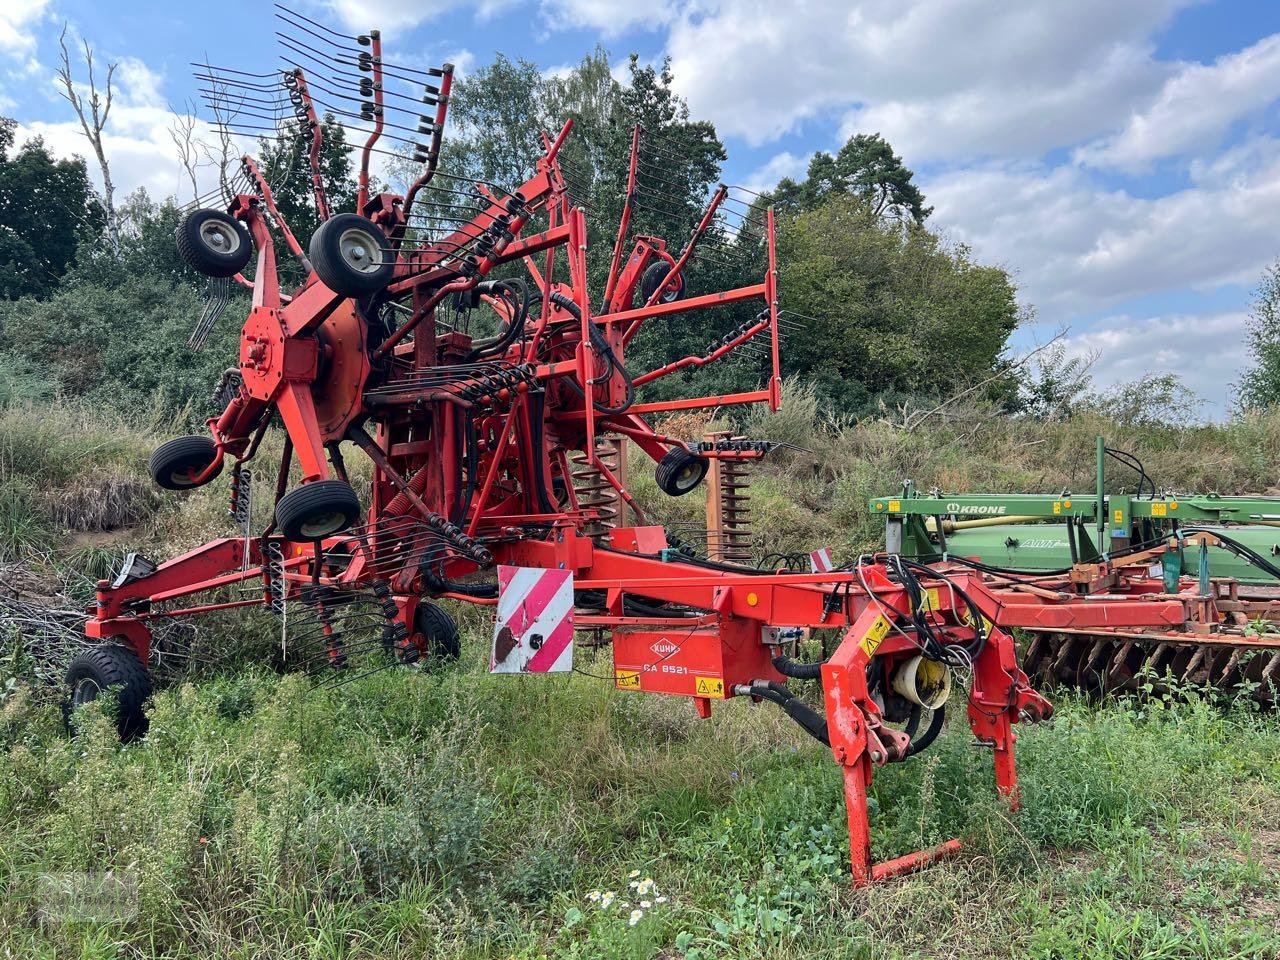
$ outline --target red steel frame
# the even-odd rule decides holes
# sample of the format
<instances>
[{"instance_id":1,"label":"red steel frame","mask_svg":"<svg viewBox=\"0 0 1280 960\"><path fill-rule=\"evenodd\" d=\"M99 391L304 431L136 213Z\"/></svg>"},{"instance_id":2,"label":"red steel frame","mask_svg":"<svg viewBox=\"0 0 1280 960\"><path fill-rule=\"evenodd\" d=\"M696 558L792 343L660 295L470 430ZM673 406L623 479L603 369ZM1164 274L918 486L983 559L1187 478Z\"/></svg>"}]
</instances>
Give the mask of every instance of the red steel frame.
<instances>
[{"instance_id":1,"label":"red steel frame","mask_svg":"<svg viewBox=\"0 0 1280 960\"><path fill-rule=\"evenodd\" d=\"M888 670L920 651L906 590L879 560L852 571L805 574L709 568L665 553L667 541L596 453L596 436L624 435L655 460L683 443L654 431L644 414L758 402L781 404L775 227L772 210L765 219L767 266L759 283L660 303L661 292L683 286L683 270L714 221L726 190L716 190L680 255L671 255L660 238L638 237L625 264L631 202L624 207L599 315L592 313L587 284L586 216L569 201L556 158L572 126L568 123L545 148L532 177L505 197L477 184L487 207L447 237L410 244L406 212L431 171L414 185L408 198L368 195L368 157L377 129L363 149L360 206L390 237L396 272L381 299L403 305L408 317L378 343L371 342L370 310L329 290L313 272L290 296L281 295L268 216L287 232L255 163L245 160L258 192L235 197L228 210L247 226L258 252L251 309L240 336L241 389L209 424L219 458L198 480L208 479L228 456L237 469L254 456L273 409L288 433L275 496L283 494L295 458L304 484L346 473L337 445L354 442L375 464L367 526L321 543L286 544L270 526L249 540L217 539L120 586L100 583L88 636L122 639L147 663L154 618L188 615L270 602L273 576L296 598L307 584L360 589L377 577L387 581L401 622L411 632L420 597L492 603L457 586L457 579L497 564L572 570L577 589L603 592L606 612L577 618L581 628L612 630L618 639L679 630L707 675L620 668L615 681L620 687L691 696L701 714L709 714L713 700L747 694L753 681L780 681L766 627L841 628L844 639L821 671L829 744L845 781L854 881L858 886L906 872L957 849L958 841L877 865L872 858L867 795L875 768L906 758L910 738L888 725L868 684L868 670ZM762 316L731 343L636 376L636 385L710 363L754 337L769 334L770 369L766 387L724 395L627 404L622 357L646 320L752 300L763 300ZM948 643L968 644L984 628L990 635L975 662L967 716L975 737L994 748L996 789L1017 806L1013 724L1047 717L1052 709L1018 668L1011 636L998 626L971 624L956 606L954 584L976 599L987 619L1004 625L1009 611L975 574L954 570L936 583L929 618ZM438 328L434 311L447 295L471 291L498 267L525 265L542 312L507 350L481 369L470 362L473 340L463 332ZM595 543L580 531L596 514L575 505L566 454L581 450L642 519L639 526L615 530L611 547ZM447 548L429 579L419 548L393 552L406 525L426 526ZM625 614L625 596L680 606L694 616L636 617ZM640 275L655 261L668 264L666 276L647 302L632 307ZM262 583L260 597L227 600L225 587ZM546 502L557 481L566 487L568 506ZM324 218L329 208L316 175L316 208ZM329 552L341 542L352 555L336 564ZM632 179L642 130L632 136ZM597 342L608 342L617 362L609 364ZM546 223L538 233L523 232L540 215ZM448 76L435 130L443 124ZM268 561L274 549L283 557L275 570ZM301 258L301 247L285 232L290 249Z\"/></svg>"}]
</instances>

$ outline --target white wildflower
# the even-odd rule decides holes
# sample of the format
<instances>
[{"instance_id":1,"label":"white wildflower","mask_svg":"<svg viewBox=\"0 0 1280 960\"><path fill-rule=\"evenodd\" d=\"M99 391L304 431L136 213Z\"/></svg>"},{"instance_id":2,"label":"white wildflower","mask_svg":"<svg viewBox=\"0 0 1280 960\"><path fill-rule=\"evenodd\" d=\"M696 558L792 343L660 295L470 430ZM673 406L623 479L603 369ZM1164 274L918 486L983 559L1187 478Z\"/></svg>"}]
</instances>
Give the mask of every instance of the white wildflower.
<instances>
[{"instance_id":1,"label":"white wildflower","mask_svg":"<svg viewBox=\"0 0 1280 960\"><path fill-rule=\"evenodd\" d=\"M616 893L613 891L606 891L602 896L600 902L601 909L606 909L611 906L616 899Z\"/></svg>"},{"instance_id":2,"label":"white wildflower","mask_svg":"<svg viewBox=\"0 0 1280 960\"><path fill-rule=\"evenodd\" d=\"M668 898L664 895L665 896L660 896L656 898L656 902L660 904L664 904L668 902Z\"/></svg>"},{"instance_id":3,"label":"white wildflower","mask_svg":"<svg viewBox=\"0 0 1280 960\"><path fill-rule=\"evenodd\" d=\"M654 881L649 878L645 878L636 885L637 893L643 896L653 891L654 887Z\"/></svg>"},{"instance_id":4,"label":"white wildflower","mask_svg":"<svg viewBox=\"0 0 1280 960\"><path fill-rule=\"evenodd\" d=\"M639 906L644 909L649 909L653 904L648 900L640 900Z\"/></svg>"},{"instance_id":5,"label":"white wildflower","mask_svg":"<svg viewBox=\"0 0 1280 960\"><path fill-rule=\"evenodd\" d=\"M636 878L640 876L640 870L636 869L631 871L628 876L631 878Z\"/></svg>"},{"instance_id":6,"label":"white wildflower","mask_svg":"<svg viewBox=\"0 0 1280 960\"><path fill-rule=\"evenodd\" d=\"M629 926L635 926L643 916L643 911L639 909L633 909L629 916Z\"/></svg>"},{"instance_id":7,"label":"white wildflower","mask_svg":"<svg viewBox=\"0 0 1280 960\"><path fill-rule=\"evenodd\" d=\"M586 895L586 900L593 902L598 902L602 896L601 892L597 890L593 890Z\"/></svg>"}]
</instances>

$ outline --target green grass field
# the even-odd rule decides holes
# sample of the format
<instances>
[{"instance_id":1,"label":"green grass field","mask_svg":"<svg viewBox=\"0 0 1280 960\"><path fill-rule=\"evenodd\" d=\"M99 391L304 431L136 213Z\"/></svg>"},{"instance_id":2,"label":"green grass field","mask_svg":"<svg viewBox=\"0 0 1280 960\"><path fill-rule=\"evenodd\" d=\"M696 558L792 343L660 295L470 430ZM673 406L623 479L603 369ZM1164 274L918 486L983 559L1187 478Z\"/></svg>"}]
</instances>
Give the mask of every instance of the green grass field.
<instances>
[{"instance_id":1,"label":"green grass field","mask_svg":"<svg viewBox=\"0 0 1280 960\"><path fill-rule=\"evenodd\" d=\"M57 708L12 693L0 714L4 752L0 774L0 946L12 957L742 957L1274 958L1280 947L1280 721L1197 701L1089 704L1063 699L1052 723L1022 731L1018 750L1026 807L1011 817L992 796L989 752L974 748L965 724L954 725L934 751L877 775L873 816L877 856L888 857L959 834L967 847L957 859L865 892L851 889L840 777L831 757L768 706L733 701L700 722L686 701L626 694L590 676L488 677L476 657L434 675L398 669L331 689L247 669L232 677L170 688L158 696L146 741L122 748L96 707L78 740L65 738ZM41 922L36 887L41 872L129 869L137 876L137 917L117 924Z\"/></svg>"},{"instance_id":2,"label":"green grass field","mask_svg":"<svg viewBox=\"0 0 1280 960\"><path fill-rule=\"evenodd\" d=\"M181 675L158 692L147 739L121 747L99 706L84 713L79 737L67 738L55 692L23 673L21 636L5 635L0 693L0 957L627 958L1211 958L1280 956L1280 718L1186 696L1091 703L1052 693L1059 711L1051 723L1018 731L1024 810L1011 816L993 795L990 757L957 721L928 754L878 771L872 812L876 856L886 858L961 835L964 854L920 873L861 892L851 889L841 779L832 758L771 706L732 701L701 722L687 701L619 692L609 684L607 652L579 651L579 675L491 678L483 670L489 640L483 616L467 614L464 660L434 673L399 668L330 688L258 667L265 639L241 620L221 618L202 635L206 650L226 650L220 665ZM781 457L755 481L761 538L785 550L826 540L840 552L868 547L877 535L862 505L895 476L950 488L1050 489L1089 482L1091 435L1102 428L1173 486L1261 491L1280 454L1280 417L1184 431L1138 430L1086 420L1032 429L1018 420L973 428L937 424L906 433L883 423L815 426L821 415L801 399L790 414L759 418L748 429L824 452L820 472L804 452ZM158 560L227 530L223 488L161 499L143 480L141 462L167 425L139 425L60 408L0 410L0 560L53 576L102 575L125 547L143 546ZM136 880L135 914L115 922L68 921L51 908L42 875L113 870ZM661 507L676 519L700 513L692 496ZM652 481L636 477L641 499L653 500Z\"/></svg>"}]
</instances>

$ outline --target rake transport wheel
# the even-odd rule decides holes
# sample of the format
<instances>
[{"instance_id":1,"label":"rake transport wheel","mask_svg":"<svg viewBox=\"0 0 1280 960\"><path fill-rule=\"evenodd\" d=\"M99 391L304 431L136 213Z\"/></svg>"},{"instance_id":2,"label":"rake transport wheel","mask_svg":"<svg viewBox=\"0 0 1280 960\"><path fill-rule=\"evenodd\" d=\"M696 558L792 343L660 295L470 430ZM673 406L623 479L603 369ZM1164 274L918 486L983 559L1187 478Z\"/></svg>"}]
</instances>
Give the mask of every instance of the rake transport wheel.
<instances>
[{"instance_id":1,"label":"rake transport wheel","mask_svg":"<svg viewBox=\"0 0 1280 960\"><path fill-rule=\"evenodd\" d=\"M655 480L662 491L671 496L682 496L692 491L700 484L707 474L710 464L709 460L680 447L674 447L663 456L656 469Z\"/></svg>"},{"instance_id":2,"label":"rake transport wheel","mask_svg":"<svg viewBox=\"0 0 1280 960\"><path fill-rule=\"evenodd\" d=\"M423 642L429 658L441 663L457 661L461 654L461 647L459 630L456 622L441 606L429 601L420 601L414 616L415 641L420 637ZM420 648L412 642L407 649L410 657L415 656Z\"/></svg>"},{"instance_id":3,"label":"rake transport wheel","mask_svg":"<svg viewBox=\"0 0 1280 960\"><path fill-rule=\"evenodd\" d=\"M185 490L208 483L222 471L221 463L204 479L199 478L217 459L217 446L209 436L192 435L176 438L166 442L155 450L148 461L148 469L155 483L162 488L170 490Z\"/></svg>"},{"instance_id":4,"label":"rake transport wheel","mask_svg":"<svg viewBox=\"0 0 1280 960\"><path fill-rule=\"evenodd\" d=\"M71 692L65 709L69 727L70 719L76 710L110 690L117 694L115 716L117 729L123 742L131 741L146 732L148 722L143 707L152 692L152 682L148 672L132 648L116 643L104 643L85 649L73 659L65 674Z\"/></svg>"},{"instance_id":5,"label":"rake transport wheel","mask_svg":"<svg viewBox=\"0 0 1280 960\"><path fill-rule=\"evenodd\" d=\"M650 298L666 276L671 266L664 261L659 261L646 268L640 279L640 291L642 300L647 303ZM683 292L683 275L677 274L667 285L656 302L661 304L665 304L673 302L680 298Z\"/></svg>"},{"instance_id":6,"label":"rake transport wheel","mask_svg":"<svg viewBox=\"0 0 1280 960\"><path fill-rule=\"evenodd\" d=\"M349 213L333 216L322 224L313 235L309 247L310 260L315 273L324 284L336 293L349 298L361 298L381 290L391 280L395 267L395 256L385 235L375 223L361 216Z\"/></svg>"},{"instance_id":7,"label":"rake transport wheel","mask_svg":"<svg viewBox=\"0 0 1280 960\"><path fill-rule=\"evenodd\" d=\"M292 542L312 542L322 540L352 526L360 516L360 504L354 489L346 482L339 480L320 480L301 486L282 497L275 509L275 518L281 534Z\"/></svg>"},{"instance_id":8,"label":"rake transport wheel","mask_svg":"<svg viewBox=\"0 0 1280 960\"><path fill-rule=\"evenodd\" d=\"M196 209L185 215L176 229L177 250L184 261L201 275L217 278L232 277L246 266L253 252L253 244L249 233L242 223L221 211L210 209Z\"/></svg>"}]
</instances>

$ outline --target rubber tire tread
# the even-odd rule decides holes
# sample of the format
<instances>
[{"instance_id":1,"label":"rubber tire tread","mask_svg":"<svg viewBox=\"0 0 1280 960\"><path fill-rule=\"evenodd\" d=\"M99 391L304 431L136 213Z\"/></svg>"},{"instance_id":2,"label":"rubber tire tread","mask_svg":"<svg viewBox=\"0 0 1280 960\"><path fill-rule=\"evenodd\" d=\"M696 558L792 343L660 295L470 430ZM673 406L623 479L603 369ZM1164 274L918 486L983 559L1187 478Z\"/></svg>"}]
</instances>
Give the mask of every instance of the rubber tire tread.
<instances>
[{"instance_id":1,"label":"rubber tire tread","mask_svg":"<svg viewBox=\"0 0 1280 960\"><path fill-rule=\"evenodd\" d=\"M389 283L395 271L395 261L389 242L380 228L370 220L357 214L346 213L333 216L322 224L311 237L308 252L312 269L325 286L344 297L359 299L379 291ZM388 258L376 273L362 274L352 271L341 258L338 241L344 232L357 226L376 237L379 248Z\"/></svg>"},{"instance_id":2,"label":"rubber tire tread","mask_svg":"<svg viewBox=\"0 0 1280 960\"><path fill-rule=\"evenodd\" d=\"M217 447L211 437L200 435L189 435L168 440L155 449L148 461L148 471L157 485L165 489L178 491L196 489L193 485L174 483L171 478L173 473L180 468L206 467L215 459ZM222 472L221 463L205 482L210 482Z\"/></svg>"},{"instance_id":3,"label":"rubber tire tread","mask_svg":"<svg viewBox=\"0 0 1280 960\"><path fill-rule=\"evenodd\" d=\"M343 480L329 479L308 483L289 492L276 504L275 515L278 531L291 542L308 543L315 539L302 535L301 526L318 512L341 511L347 516L345 525L325 536L330 536L348 528L359 518L361 511L359 500L353 488Z\"/></svg>"},{"instance_id":4,"label":"rubber tire tread","mask_svg":"<svg viewBox=\"0 0 1280 960\"><path fill-rule=\"evenodd\" d=\"M663 492L672 497L686 495L702 483L709 468L709 460L676 446L668 452L659 462L655 474L656 483ZM680 489L678 485L678 476L685 468L695 462L702 464L702 472L697 482L687 489Z\"/></svg>"},{"instance_id":5,"label":"rubber tire tread","mask_svg":"<svg viewBox=\"0 0 1280 960\"><path fill-rule=\"evenodd\" d=\"M175 231L175 237L178 253L184 262L200 275L217 278L229 278L242 271L254 253L254 244L248 231L242 223L229 215L213 209L195 209L183 217ZM217 219L231 226L239 235L241 244L235 253L221 254L209 249L199 238L199 226L209 219Z\"/></svg>"},{"instance_id":6,"label":"rubber tire tread","mask_svg":"<svg viewBox=\"0 0 1280 960\"><path fill-rule=\"evenodd\" d=\"M102 643L86 649L73 658L67 669L65 677L70 688L66 714L69 724L71 713L71 697L78 681L91 678L105 692L114 687L118 687L116 725L122 742L129 742L145 734L149 723L143 706L153 693L153 684L149 673L133 649L118 643Z\"/></svg>"},{"instance_id":7,"label":"rubber tire tread","mask_svg":"<svg viewBox=\"0 0 1280 960\"><path fill-rule=\"evenodd\" d=\"M450 614L437 604L424 600L419 603L415 616L415 628L427 641L429 653L442 661L457 661L461 655L460 633L456 622Z\"/></svg>"}]
</instances>

